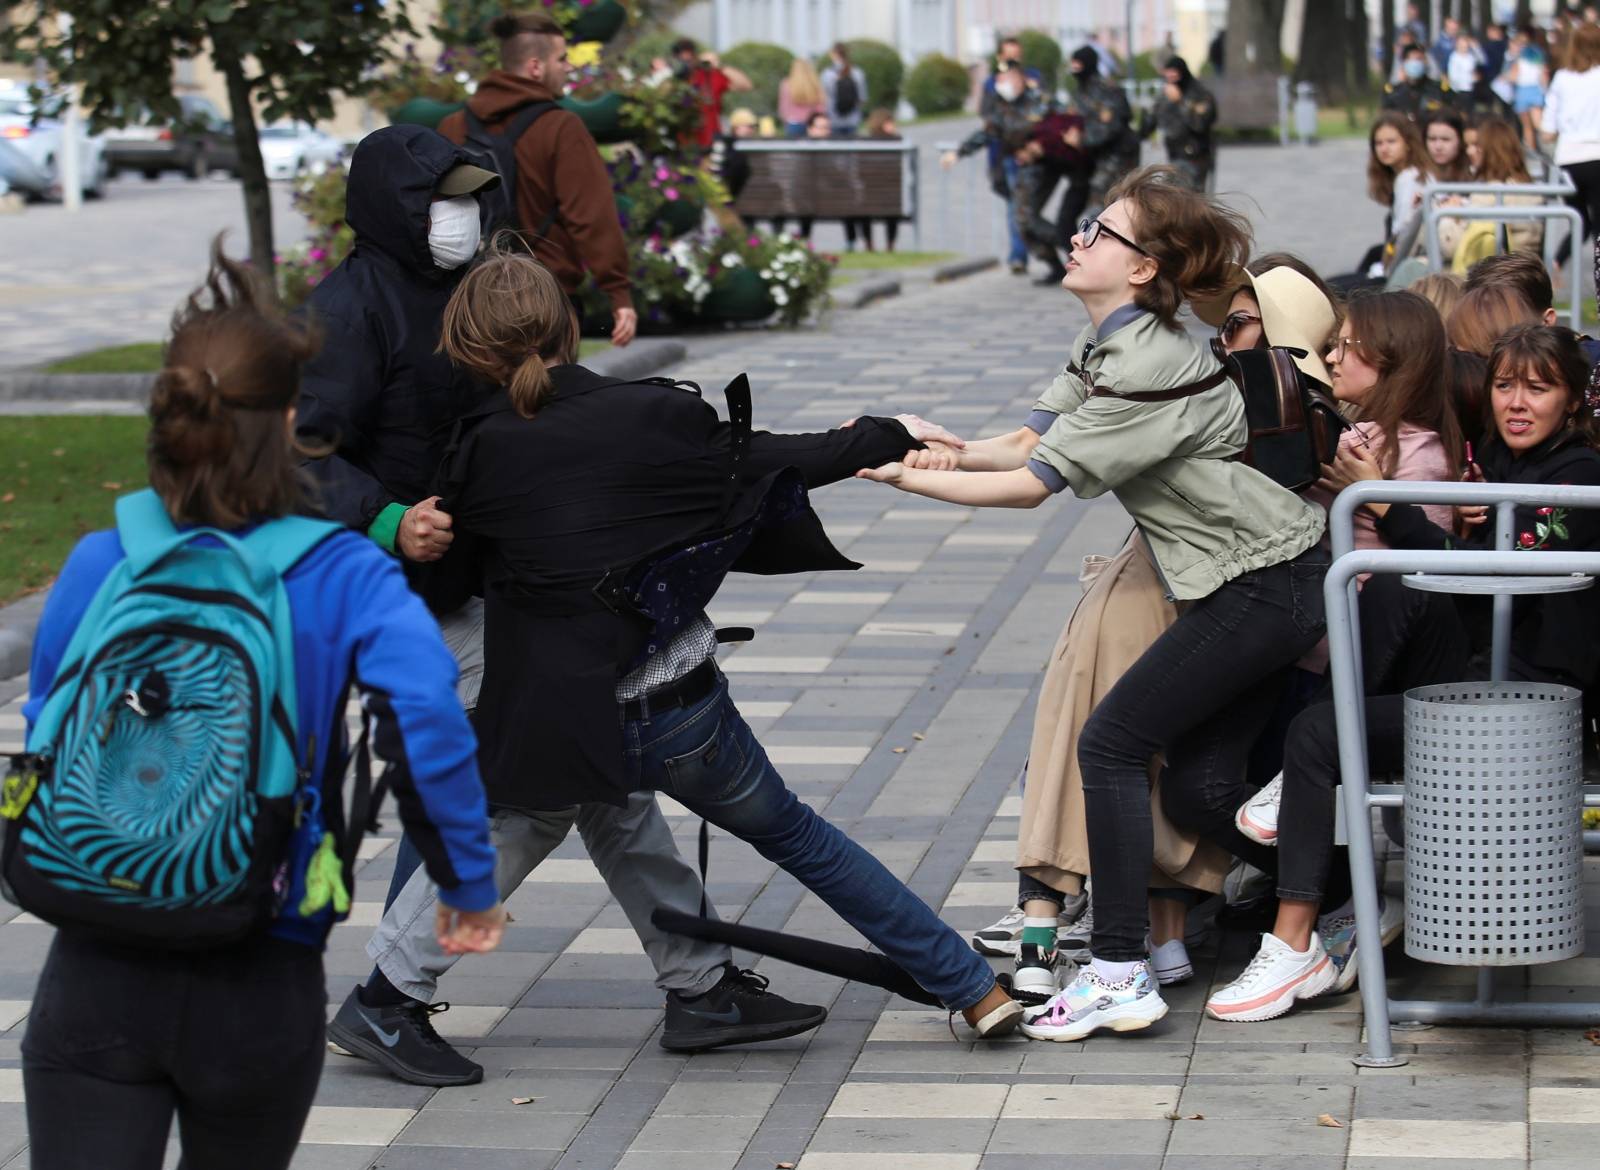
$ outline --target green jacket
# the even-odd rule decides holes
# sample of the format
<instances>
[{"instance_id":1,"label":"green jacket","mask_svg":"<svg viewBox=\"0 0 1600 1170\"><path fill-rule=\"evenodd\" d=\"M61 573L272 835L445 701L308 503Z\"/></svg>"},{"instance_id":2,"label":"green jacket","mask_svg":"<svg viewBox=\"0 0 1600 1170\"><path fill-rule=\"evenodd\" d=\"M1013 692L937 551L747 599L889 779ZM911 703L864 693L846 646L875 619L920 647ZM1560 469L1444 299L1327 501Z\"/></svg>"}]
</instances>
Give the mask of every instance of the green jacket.
<instances>
[{"instance_id":1,"label":"green jacket","mask_svg":"<svg viewBox=\"0 0 1600 1170\"><path fill-rule=\"evenodd\" d=\"M1202 599L1233 578L1296 557L1320 541L1325 523L1323 511L1233 457L1245 448L1248 435L1242 396L1230 381L1197 395L1166 402L1140 402L1112 397L1090 397L1086 376L1095 386L1123 392L1171 389L1205 379L1219 369L1217 360L1202 343L1131 304L1111 314L1096 336L1091 325L1077 337L1071 352L1084 377L1065 367L1041 398L1028 424L1042 435L1029 466L1052 491L1070 489L1084 499L1113 492L1146 535L1170 594L1177 600ZM1084 353L1091 339L1097 342L1086 359Z\"/></svg>"}]
</instances>

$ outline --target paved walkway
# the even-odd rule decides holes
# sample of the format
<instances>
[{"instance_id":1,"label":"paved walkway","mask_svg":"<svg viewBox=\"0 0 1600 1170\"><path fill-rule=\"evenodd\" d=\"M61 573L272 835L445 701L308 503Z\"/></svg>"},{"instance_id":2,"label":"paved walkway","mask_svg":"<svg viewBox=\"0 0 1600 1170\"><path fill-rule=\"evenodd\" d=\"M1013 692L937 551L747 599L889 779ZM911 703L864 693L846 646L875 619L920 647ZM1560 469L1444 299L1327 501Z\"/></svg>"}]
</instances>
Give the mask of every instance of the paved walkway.
<instances>
[{"instance_id":1,"label":"paved walkway","mask_svg":"<svg viewBox=\"0 0 1600 1170\"><path fill-rule=\"evenodd\" d=\"M511 899L515 922L500 953L466 958L444 982L442 1030L490 1070L482 1086L434 1091L394 1083L360 1060L330 1056L297 1167L453 1170L767 1170L792 1162L804 1170L1238 1170L1406 1167L1589 1170L1600 1135L1600 1053L1577 1029L1542 1031L1443 1029L1401 1035L1413 1063L1392 1072L1355 1069L1360 1003L1349 995L1266 1025L1227 1025L1201 1019L1207 988L1238 971L1254 940L1237 932L1200 958L1196 980L1171 992L1172 1014L1150 1033L1061 1045L952 1039L943 1014L773 962L760 965L778 991L830 1004L831 1020L808 1038L687 1058L660 1051L661 996L626 922L573 839ZM970 512L853 481L818 493L831 533L866 567L853 574L731 579L716 603L719 621L759 624L758 640L725 657L738 699L798 793L869 847L964 933L991 922L1012 903L1017 771L1026 754L1036 683L1056 632L1077 598L1080 557L1113 550L1128 528L1116 505L1059 498L1033 512ZM822 428L869 409L919 411L975 436L1007 430L1025 414L1081 321L1067 296L996 272L833 319L827 330L731 339L680 371L713 387L740 370L752 375L760 424L783 430ZM830 911L740 842L719 834L713 847L710 894L725 917L844 942L853 935ZM27 1167L18 1046L49 928L14 916L0 933L0 1167ZM326 964L335 1003L368 968L360 950L379 914L393 841L371 839L352 923L336 929ZM1600 985L1600 957L1534 973L1536 997L1566 998L1565 983ZM0 745L21 738L15 703L0 713ZM697 823L667 801L685 855ZM1468 990L1454 972L1432 968L1426 982Z\"/></svg>"}]
</instances>

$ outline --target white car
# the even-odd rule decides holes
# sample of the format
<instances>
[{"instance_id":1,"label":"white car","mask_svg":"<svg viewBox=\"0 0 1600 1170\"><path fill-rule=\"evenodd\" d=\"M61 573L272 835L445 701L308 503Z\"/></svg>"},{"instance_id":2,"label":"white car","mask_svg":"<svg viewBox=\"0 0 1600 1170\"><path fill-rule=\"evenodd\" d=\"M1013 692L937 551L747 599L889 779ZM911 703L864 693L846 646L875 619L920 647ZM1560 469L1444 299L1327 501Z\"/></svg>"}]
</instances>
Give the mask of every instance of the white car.
<instances>
[{"instance_id":1,"label":"white car","mask_svg":"<svg viewBox=\"0 0 1600 1170\"><path fill-rule=\"evenodd\" d=\"M268 179L289 179L308 174L319 175L340 164L343 148L336 138L303 123L280 123L264 127L260 132L260 146Z\"/></svg>"},{"instance_id":2,"label":"white car","mask_svg":"<svg viewBox=\"0 0 1600 1170\"><path fill-rule=\"evenodd\" d=\"M61 120L58 100L48 99L41 113L25 87L0 81L0 137L16 148L49 177L52 193L59 194L59 172L65 129ZM76 134L81 190L86 197L97 198L103 195L109 174L103 135L87 134L86 126Z\"/></svg>"}]
</instances>

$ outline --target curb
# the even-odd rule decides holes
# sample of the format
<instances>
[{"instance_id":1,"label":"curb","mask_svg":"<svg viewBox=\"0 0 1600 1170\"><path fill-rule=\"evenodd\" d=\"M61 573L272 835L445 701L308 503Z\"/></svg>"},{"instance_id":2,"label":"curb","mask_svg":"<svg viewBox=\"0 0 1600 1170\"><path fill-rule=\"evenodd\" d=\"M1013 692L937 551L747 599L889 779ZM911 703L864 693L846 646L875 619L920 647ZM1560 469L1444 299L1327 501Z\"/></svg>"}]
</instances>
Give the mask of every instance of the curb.
<instances>
[{"instance_id":1,"label":"curb","mask_svg":"<svg viewBox=\"0 0 1600 1170\"><path fill-rule=\"evenodd\" d=\"M0 402L21 399L44 401L66 399L122 403L146 398L152 378L147 375L21 375L0 375ZM689 350L683 341L661 338L644 338L621 349L611 349L592 356L584 363L589 369L609 377L632 379L647 377L685 359ZM32 639L49 590L41 590L0 608L0 680L25 673L29 669Z\"/></svg>"},{"instance_id":2,"label":"curb","mask_svg":"<svg viewBox=\"0 0 1600 1170\"><path fill-rule=\"evenodd\" d=\"M933 279L934 283L944 283L1000 266L996 257L973 257L965 259L951 262L940 266L933 271Z\"/></svg>"},{"instance_id":3,"label":"curb","mask_svg":"<svg viewBox=\"0 0 1600 1170\"><path fill-rule=\"evenodd\" d=\"M880 278L872 280L859 281L847 285L833 296L837 307L848 309L859 309L877 300L899 295L902 290L901 281L893 278Z\"/></svg>"},{"instance_id":4,"label":"curb","mask_svg":"<svg viewBox=\"0 0 1600 1170\"><path fill-rule=\"evenodd\" d=\"M41 590L0 608L0 679L7 679L24 673L29 669L33 636L49 590Z\"/></svg>"},{"instance_id":5,"label":"curb","mask_svg":"<svg viewBox=\"0 0 1600 1170\"><path fill-rule=\"evenodd\" d=\"M47 401L113 401L145 403L155 376L150 374L55 374L24 371L13 373L0 373L0 401L30 400Z\"/></svg>"}]
</instances>

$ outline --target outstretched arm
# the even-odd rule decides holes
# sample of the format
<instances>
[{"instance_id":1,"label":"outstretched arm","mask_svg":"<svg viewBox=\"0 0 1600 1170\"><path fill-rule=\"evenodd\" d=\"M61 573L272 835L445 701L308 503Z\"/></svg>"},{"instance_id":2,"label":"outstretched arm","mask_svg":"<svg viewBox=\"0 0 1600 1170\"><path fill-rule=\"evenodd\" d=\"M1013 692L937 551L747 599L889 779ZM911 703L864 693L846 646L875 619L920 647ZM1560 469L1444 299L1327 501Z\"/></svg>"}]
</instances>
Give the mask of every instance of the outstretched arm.
<instances>
[{"instance_id":1,"label":"outstretched arm","mask_svg":"<svg viewBox=\"0 0 1600 1170\"><path fill-rule=\"evenodd\" d=\"M981 507L1034 508L1052 494L1041 478L1026 468L1002 471L970 473L909 468L901 463L893 463L858 471L856 477L890 484L906 492L961 505Z\"/></svg>"}]
</instances>

